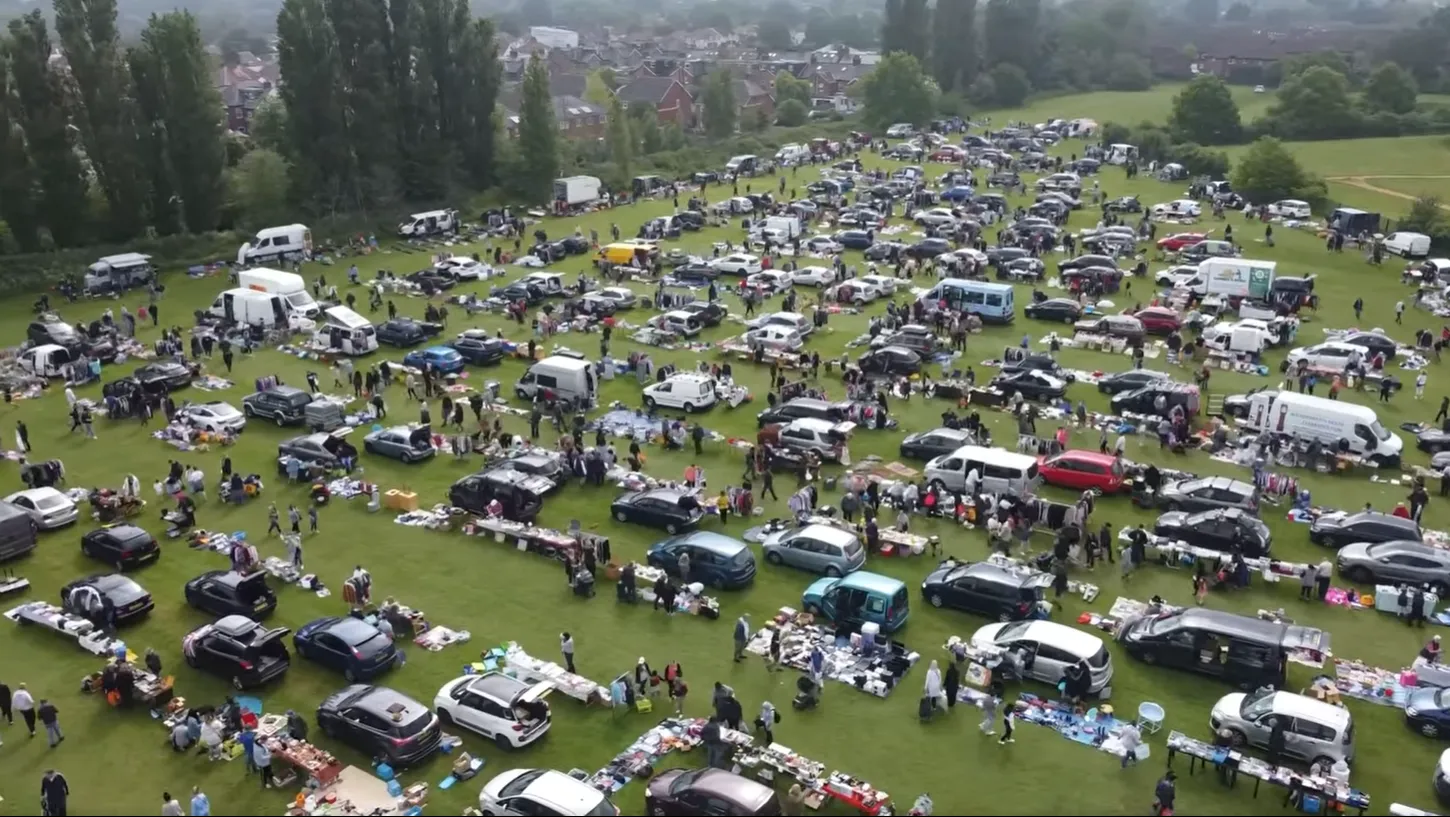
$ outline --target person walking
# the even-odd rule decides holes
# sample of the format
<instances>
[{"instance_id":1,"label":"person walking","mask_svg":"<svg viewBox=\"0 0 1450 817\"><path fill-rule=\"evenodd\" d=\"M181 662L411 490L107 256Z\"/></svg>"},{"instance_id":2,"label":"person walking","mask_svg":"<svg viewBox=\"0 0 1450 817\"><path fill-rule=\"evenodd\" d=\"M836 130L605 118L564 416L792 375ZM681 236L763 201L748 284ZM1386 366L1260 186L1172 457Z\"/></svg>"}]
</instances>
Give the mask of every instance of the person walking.
<instances>
[{"instance_id":1,"label":"person walking","mask_svg":"<svg viewBox=\"0 0 1450 817\"><path fill-rule=\"evenodd\" d=\"M949 662L944 676L943 689L946 699L946 705L949 712L954 708L960 687L961 680L958 660L953 660Z\"/></svg>"},{"instance_id":2,"label":"person walking","mask_svg":"<svg viewBox=\"0 0 1450 817\"><path fill-rule=\"evenodd\" d=\"M58 709L46 699L41 699L37 712L39 719L45 728L49 745L52 749L65 739L58 722Z\"/></svg>"},{"instance_id":3,"label":"person walking","mask_svg":"<svg viewBox=\"0 0 1450 817\"><path fill-rule=\"evenodd\" d=\"M1317 582L1317 567L1314 565L1306 565L1305 571L1301 575L1301 581L1300 596L1301 600L1312 600Z\"/></svg>"},{"instance_id":4,"label":"person walking","mask_svg":"<svg viewBox=\"0 0 1450 817\"><path fill-rule=\"evenodd\" d=\"M1013 728L1016 716L1015 709L1010 703L1004 709L1003 718L1004 730L998 742L1000 746L1010 743L1015 743L1013 736Z\"/></svg>"},{"instance_id":5,"label":"person walking","mask_svg":"<svg viewBox=\"0 0 1450 817\"><path fill-rule=\"evenodd\" d=\"M29 439L28 432L28 428L23 421L17 421L16 426L16 437L19 449L24 453L28 454L32 452L32 448ZM1447 398L1447 402L1450 402L1450 398Z\"/></svg>"},{"instance_id":6,"label":"person walking","mask_svg":"<svg viewBox=\"0 0 1450 817\"><path fill-rule=\"evenodd\" d=\"M13 694L13 708L20 713L31 738L36 735L36 702L24 683L21 683Z\"/></svg>"},{"instance_id":7,"label":"person walking","mask_svg":"<svg viewBox=\"0 0 1450 817\"><path fill-rule=\"evenodd\" d=\"M185 813L179 801L173 798L170 792L163 792L163 804L160 814L164 817L184 817Z\"/></svg>"},{"instance_id":8,"label":"person walking","mask_svg":"<svg viewBox=\"0 0 1450 817\"><path fill-rule=\"evenodd\" d=\"M575 663L575 645L571 634L566 631L561 634L561 652L566 664L566 670L572 674L576 674Z\"/></svg>"},{"instance_id":9,"label":"person walking","mask_svg":"<svg viewBox=\"0 0 1450 817\"><path fill-rule=\"evenodd\" d=\"M733 660L738 663L744 659L744 651L748 642L750 631L748 618L748 614L742 613L735 624L733 636L734 646L734 651Z\"/></svg>"},{"instance_id":10,"label":"person walking","mask_svg":"<svg viewBox=\"0 0 1450 817\"><path fill-rule=\"evenodd\" d=\"M300 534L301 513L294 504L289 504L288 511L288 516L292 534Z\"/></svg>"},{"instance_id":11,"label":"person walking","mask_svg":"<svg viewBox=\"0 0 1450 817\"><path fill-rule=\"evenodd\" d=\"M10 687L2 682L0 682L0 717L3 717L8 725L13 725L12 693Z\"/></svg>"},{"instance_id":12,"label":"person walking","mask_svg":"<svg viewBox=\"0 0 1450 817\"><path fill-rule=\"evenodd\" d=\"M755 722L756 727L760 730L764 737L763 745L768 746L774 742L773 728L779 721L779 713L769 700L762 702L760 713Z\"/></svg>"},{"instance_id":13,"label":"person walking","mask_svg":"<svg viewBox=\"0 0 1450 817\"><path fill-rule=\"evenodd\" d=\"M984 735L991 736L996 734L994 727L996 719L999 700L995 693L995 687L982 700L982 718L978 728Z\"/></svg>"},{"instance_id":14,"label":"person walking","mask_svg":"<svg viewBox=\"0 0 1450 817\"><path fill-rule=\"evenodd\" d=\"M315 534L319 532L319 512L316 503L309 504L308 513L310 533Z\"/></svg>"},{"instance_id":15,"label":"person walking","mask_svg":"<svg viewBox=\"0 0 1450 817\"><path fill-rule=\"evenodd\" d=\"M1326 599L1331 582L1333 566L1331 562L1326 558L1318 565L1316 594L1317 598L1322 601Z\"/></svg>"},{"instance_id":16,"label":"person walking","mask_svg":"<svg viewBox=\"0 0 1450 817\"><path fill-rule=\"evenodd\" d=\"M1124 751L1121 761L1121 768L1125 769L1132 764L1136 764L1138 759L1136 751L1141 742L1141 734L1136 725L1128 721L1119 734L1119 739Z\"/></svg>"},{"instance_id":17,"label":"person walking","mask_svg":"<svg viewBox=\"0 0 1450 817\"><path fill-rule=\"evenodd\" d=\"M253 751L256 741L256 734L249 728L244 727L239 734L237 740L243 751L242 754L244 761L244 769L248 775L254 772L256 768Z\"/></svg>"},{"instance_id":18,"label":"person walking","mask_svg":"<svg viewBox=\"0 0 1450 817\"><path fill-rule=\"evenodd\" d=\"M190 803L190 811L191 817L210 817L211 813L209 799L205 793L203 793L199 787L194 787L192 797Z\"/></svg>"},{"instance_id":19,"label":"person walking","mask_svg":"<svg viewBox=\"0 0 1450 817\"><path fill-rule=\"evenodd\" d=\"M1153 809L1155 815L1164 815L1173 813L1176 796L1176 774L1170 768L1155 786Z\"/></svg>"},{"instance_id":20,"label":"person walking","mask_svg":"<svg viewBox=\"0 0 1450 817\"><path fill-rule=\"evenodd\" d=\"M1395 324L1402 324L1402 320L1405 309L1405 304L1403 300L1396 302L1395 309Z\"/></svg>"},{"instance_id":21,"label":"person walking","mask_svg":"<svg viewBox=\"0 0 1450 817\"><path fill-rule=\"evenodd\" d=\"M252 754L253 763L261 774L263 789L273 788L274 778L271 766L271 754L264 740L256 740L253 745Z\"/></svg>"},{"instance_id":22,"label":"person walking","mask_svg":"<svg viewBox=\"0 0 1450 817\"><path fill-rule=\"evenodd\" d=\"M1437 424L1446 419L1450 419L1450 396L1443 396L1438 410L1433 422Z\"/></svg>"},{"instance_id":23,"label":"person walking","mask_svg":"<svg viewBox=\"0 0 1450 817\"><path fill-rule=\"evenodd\" d=\"M688 691L688 686L682 677L677 676L670 681L669 695L674 704L674 712L676 716L682 716Z\"/></svg>"},{"instance_id":24,"label":"person walking","mask_svg":"<svg viewBox=\"0 0 1450 817\"><path fill-rule=\"evenodd\" d=\"M772 500L778 501L778 496L773 486L773 475L768 462L761 474L762 483L761 494L762 500L768 492Z\"/></svg>"},{"instance_id":25,"label":"person walking","mask_svg":"<svg viewBox=\"0 0 1450 817\"><path fill-rule=\"evenodd\" d=\"M1415 381L1415 399L1419 400L1423 399L1425 389L1428 379L1427 374L1422 370L1417 375Z\"/></svg>"},{"instance_id":26,"label":"person walking","mask_svg":"<svg viewBox=\"0 0 1450 817\"><path fill-rule=\"evenodd\" d=\"M49 769L43 775L41 785L41 798L42 814L48 817L67 817L67 800L70 793L67 781L63 774L53 769Z\"/></svg>"},{"instance_id":27,"label":"person walking","mask_svg":"<svg viewBox=\"0 0 1450 817\"><path fill-rule=\"evenodd\" d=\"M275 503L269 503L268 512L268 526L266 535L270 536L274 533L281 535L280 519L279 512Z\"/></svg>"}]
</instances>

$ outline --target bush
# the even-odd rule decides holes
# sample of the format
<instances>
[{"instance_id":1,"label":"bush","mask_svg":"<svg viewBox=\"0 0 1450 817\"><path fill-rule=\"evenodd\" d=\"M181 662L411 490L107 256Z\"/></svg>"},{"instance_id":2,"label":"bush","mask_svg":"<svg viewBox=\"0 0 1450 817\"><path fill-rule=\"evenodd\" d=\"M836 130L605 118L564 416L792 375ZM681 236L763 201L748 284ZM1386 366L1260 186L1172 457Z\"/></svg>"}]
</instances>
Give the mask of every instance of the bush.
<instances>
[{"instance_id":1,"label":"bush","mask_svg":"<svg viewBox=\"0 0 1450 817\"><path fill-rule=\"evenodd\" d=\"M151 255L153 264L159 268L176 269L219 261L234 261L237 248L246 240L240 233L219 232L194 235L177 235L132 241L122 246L90 247L52 252L0 256L0 295L48 290L65 278L80 274L100 257L125 252L136 252Z\"/></svg>"}]
</instances>

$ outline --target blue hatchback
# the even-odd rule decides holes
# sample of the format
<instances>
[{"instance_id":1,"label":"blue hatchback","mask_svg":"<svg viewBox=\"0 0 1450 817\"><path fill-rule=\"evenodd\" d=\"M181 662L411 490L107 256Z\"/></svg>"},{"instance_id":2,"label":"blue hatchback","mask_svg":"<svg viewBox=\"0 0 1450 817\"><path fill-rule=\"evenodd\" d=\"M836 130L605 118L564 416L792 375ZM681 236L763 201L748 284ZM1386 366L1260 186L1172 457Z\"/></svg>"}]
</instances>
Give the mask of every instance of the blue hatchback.
<instances>
[{"instance_id":1,"label":"blue hatchback","mask_svg":"<svg viewBox=\"0 0 1450 817\"><path fill-rule=\"evenodd\" d=\"M300 656L342 673L347 681L354 683L370 679L382 674L392 667L401 657L394 644L381 630L364 620L349 616L320 618L310 622L299 629L294 636L295 651ZM404 634L411 637L411 628Z\"/></svg>"},{"instance_id":2,"label":"blue hatchback","mask_svg":"<svg viewBox=\"0 0 1450 817\"><path fill-rule=\"evenodd\" d=\"M687 583L696 582L724 589L739 589L751 583L757 570L754 555L747 545L739 540L716 533L698 531L669 538L652 546L647 553L648 563ZM688 576L680 575L680 557L687 554Z\"/></svg>"},{"instance_id":3,"label":"blue hatchback","mask_svg":"<svg viewBox=\"0 0 1450 817\"><path fill-rule=\"evenodd\" d=\"M465 367L465 360L457 350L446 346L431 346L426 348L411 351L406 354L403 360L404 365L420 369L429 363L436 371L446 374L460 373Z\"/></svg>"},{"instance_id":4,"label":"blue hatchback","mask_svg":"<svg viewBox=\"0 0 1450 817\"><path fill-rule=\"evenodd\" d=\"M1450 689L1422 687L1411 692L1406 701L1405 712L1406 724L1427 737L1450 738Z\"/></svg>"}]
</instances>

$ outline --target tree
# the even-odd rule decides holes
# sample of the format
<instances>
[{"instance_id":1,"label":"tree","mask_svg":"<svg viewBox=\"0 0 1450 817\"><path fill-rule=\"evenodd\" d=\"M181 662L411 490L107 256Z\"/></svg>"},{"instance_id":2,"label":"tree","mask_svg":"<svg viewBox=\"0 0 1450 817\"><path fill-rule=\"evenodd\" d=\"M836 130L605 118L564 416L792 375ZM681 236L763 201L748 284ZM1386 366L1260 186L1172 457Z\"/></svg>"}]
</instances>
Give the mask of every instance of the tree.
<instances>
[{"instance_id":1,"label":"tree","mask_svg":"<svg viewBox=\"0 0 1450 817\"><path fill-rule=\"evenodd\" d=\"M228 191L231 204L243 224L250 228L257 228L273 224L285 223L288 219L289 205L290 168L287 161L279 154L269 149L259 148L248 152L228 175Z\"/></svg>"},{"instance_id":2,"label":"tree","mask_svg":"<svg viewBox=\"0 0 1450 817\"><path fill-rule=\"evenodd\" d=\"M924 0L887 0L881 35L881 45L883 53L901 52L908 53L921 61L926 58L929 48L928 32L930 13Z\"/></svg>"},{"instance_id":3,"label":"tree","mask_svg":"<svg viewBox=\"0 0 1450 817\"><path fill-rule=\"evenodd\" d=\"M664 134L659 126L657 111L651 106L634 106L625 109L631 121L630 128L636 139L641 155L651 155L664 149Z\"/></svg>"},{"instance_id":4,"label":"tree","mask_svg":"<svg viewBox=\"0 0 1450 817\"><path fill-rule=\"evenodd\" d=\"M785 127L797 127L806 123L809 113L807 106L798 99L788 99L783 102L778 103L776 107L776 121L778 125Z\"/></svg>"},{"instance_id":5,"label":"tree","mask_svg":"<svg viewBox=\"0 0 1450 817\"><path fill-rule=\"evenodd\" d=\"M1251 145L1238 160L1231 175L1234 190L1249 201L1262 202L1291 198L1305 200L1311 203L1322 202L1325 195L1324 183L1305 171L1292 154L1274 137L1262 137Z\"/></svg>"},{"instance_id":6,"label":"tree","mask_svg":"<svg viewBox=\"0 0 1450 817\"><path fill-rule=\"evenodd\" d=\"M1174 98L1168 124L1175 137L1181 141L1210 145L1227 144L1236 141L1240 136L1242 129L1239 111L1229 90L1222 80L1212 74L1202 73L1197 76Z\"/></svg>"},{"instance_id":7,"label":"tree","mask_svg":"<svg viewBox=\"0 0 1450 817\"><path fill-rule=\"evenodd\" d=\"M872 72L859 81L866 118L874 127L883 127L895 123L923 124L932 118L935 108L934 94L920 63L914 56L900 52L894 52L882 57Z\"/></svg>"},{"instance_id":8,"label":"tree","mask_svg":"<svg viewBox=\"0 0 1450 817\"><path fill-rule=\"evenodd\" d=\"M288 113L285 104L279 96L264 97L254 110L248 124L248 133L255 146L273 151L285 157L292 148L292 144L288 131Z\"/></svg>"},{"instance_id":9,"label":"tree","mask_svg":"<svg viewBox=\"0 0 1450 817\"><path fill-rule=\"evenodd\" d=\"M1128 53L1118 53L1109 62L1105 84L1108 89L1119 91L1145 91L1152 87L1153 81L1152 71L1147 61L1136 55Z\"/></svg>"},{"instance_id":10,"label":"tree","mask_svg":"<svg viewBox=\"0 0 1450 817\"><path fill-rule=\"evenodd\" d=\"M1303 74L1314 67L1325 67L1348 78L1351 72L1350 67L1343 55L1335 51L1318 51L1293 55L1283 60L1280 64L1281 75L1280 82L1285 82L1292 78Z\"/></svg>"},{"instance_id":11,"label":"tree","mask_svg":"<svg viewBox=\"0 0 1450 817\"><path fill-rule=\"evenodd\" d=\"M813 95L810 82L797 78L788 71L782 70L777 73L774 82L774 95L777 106L791 100L798 101L808 108Z\"/></svg>"},{"instance_id":12,"label":"tree","mask_svg":"<svg viewBox=\"0 0 1450 817\"><path fill-rule=\"evenodd\" d=\"M551 193L553 180L558 176L559 162L557 142L557 128L550 91L547 66L537 53L529 59L523 78L519 111L518 140L521 162L517 191L532 202L546 201Z\"/></svg>"},{"instance_id":13,"label":"tree","mask_svg":"<svg viewBox=\"0 0 1450 817\"><path fill-rule=\"evenodd\" d=\"M606 133L606 141L613 161L620 175L625 179L629 179L632 175L635 141L625 106L618 96L612 96L609 103Z\"/></svg>"},{"instance_id":14,"label":"tree","mask_svg":"<svg viewBox=\"0 0 1450 817\"><path fill-rule=\"evenodd\" d=\"M749 115L745 117L741 126L754 133L760 133L768 129L771 123L771 119L770 115L764 107L756 106L750 110Z\"/></svg>"},{"instance_id":15,"label":"tree","mask_svg":"<svg viewBox=\"0 0 1450 817\"><path fill-rule=\"evenodd\" d=\"M1185 15L1190 22L1201 25L1212 25L1218 22L1219 14L1219 0L1187 0L1184 11Z\"/></svg>"},{"instance_id":16,"label":"tree","mask_svg":"<svg viewBox=\"0 0 1450 817\"><path fill-rule=\"evenodd\" d=\"M1349 83L1344 75L1322 65L1318 65L1289 78L1280 86L1275 105L1271 107L1266 117L1275 134L1285 138L1336 138L1350 135L1359 119L1352 107Z\"/></svg>"},{"instance_id":17,"label":"tree","mask_svg":"<svg viewBox=\"0 0 1450 817\"><path fill-rule=\"evenodd\" d=\"M1450 223L1447 223L1445 208L1437 197L1423 196L1415 199L1408 214L1396 225L1398 229L1425 234L1437 241L1443 241L1450 232Z\"/></svg>"},{"instance_id":18,"label":"tree","mask_svg":"<svg viewBox=\"0 0 1450 817\"><path fill-rule=\"evenodd\" d=\"M976 77L978 52L976 30L977 0L937 0L933 16L932 27L933 39L931 51L933 76L942 92L964 91Z\"/></svg>"},{"instance_id":19,"label":"tree","mask_svg":"<svg viewBox=\"0 0 1450 817\"><path fill-rule=\"evenodd\" d=\"M1364 88L1364 100L1369 109L1399 114L1406 114L1415 110L1418 91L1414 77L1407 71L1395 62L1383 62L1371 74Z\"/></svg>"},{"instance_id":20,"label":"tree","mask_svg":"<svg viewBox=\"0 0 1450 817\"><path fill-rule=\"evenodd\" d=\"M584 94L584 99L601 106L608 106L614 96L613 91L604 80L599 71L590 73L586 78Z\"/></svg>"},{"instance_id":21,"label":"tree","mask_svg":"<svg viewBox=\"0 0 1450 817\"><path fill-rule=\"evenodd\" d=\"M999 63L989 73L995 90L994 101L997 106L1005 108L1017 107L1023 104L1032 91L1032 87L1025 70L1012 63Z\"/></svg>"},{"instance_id":22,"label":"tree","mask_svg":"<svg viewBox=\"0 0 1450 817\"><path fill-rule=\"evenodd\" d=\"M1033 78L1032 70L1040 76L1046 69L1046 61L1041 59L1042 41L1040 0L989 0L984 17L983 43L984 47L984 65L996 66L1003 63L1011 63L1029 72L1029 78Z\"/></svg>"},{"instance_id":23,"label":"tree","mask_svg":"<svg viewBox=\"0 0 1450 817\"><path fill-rule=\"evenodd\" d=\"M35 168L27 152L21 127L23 115L18 109L9 64L10 42L0 36L0 216L6 225L13 244L22 252L35 252L41 249L36 197Z\"/></svg>"},{"instance_id":24,"label":"tree","mask_svg":"<svg viewBox=\"0 0 1450 817\"><path fill-rule=\"evenodd\" d=\"M467 20L456 65L460 74L459 87L461 95L455 137L459 155L471 186L476 190L484 190L496 184L499 178L495 161L496 140L498 132L496 117L497 100L501 82L501 72L493 23L487 18ZM456 16L466 19L470 17L467 3L458 2Z\"/></svg>"},{"instance_id":25,"label":"tree","mask_svg":"<svg viewBox=\"0 0 1450 817\"><path fill-rule=\"evenodd\" d=\"M771 17L764 20L758 25L756 39L758 47L766 51L775 52L789 51L793 45L793 36L789 28L783 20Z\"/></svg>"},{"instance_id":26,"label":"tree","mask_svg":"<svg viewBox=\"0 0 1450 817\"><path fill-rule=\"evenodd\" d=\"M1252 12L1250 7L1245 3L1240 0L1231 5L1223 15L1224 22L1235 23L1244 22L1250 19Z\"/></svg>"},{"instance_id":27,"label":"tree","mask_svg":"<svg viewBox=\"0 0 1450 817\"><path fill-rule=\"evenodd\" d=\"M709 137L716 139L726 138L734 134L737 123L737 104L735 99L732 76L728 70L720 68L707 76L702 94L702 115L704 130Z\"/></svg>"}]
</instances>

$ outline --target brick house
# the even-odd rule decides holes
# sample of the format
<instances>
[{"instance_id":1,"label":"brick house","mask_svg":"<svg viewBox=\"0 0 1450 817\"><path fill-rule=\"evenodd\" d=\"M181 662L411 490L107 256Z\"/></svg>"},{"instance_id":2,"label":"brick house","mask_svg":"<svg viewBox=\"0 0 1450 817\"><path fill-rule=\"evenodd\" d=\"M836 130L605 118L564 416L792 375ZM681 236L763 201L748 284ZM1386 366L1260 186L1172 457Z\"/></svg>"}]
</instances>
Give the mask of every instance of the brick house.
<instances>
[{"instance_id":1,"label":"brick house","mask_svg":"<svg viewBox=\"0 0 1450 817\"><path fill-rule=\"evenodd\" d=\"M560 133L570 139L598 139L604 136L607 123L607 109L576 96L556 94L551 97L555 117ZM505 126L510 138L516 138L519 121L518 111L520 100L518 88L506 92L502 101L505 111Z\"/></svg>"},{"instance_id":2,"label":"brick house","mask_svg":"<svg viewBox=\"0 0 1450 817\"><path fill-rule=\"evenodd\" d=\"M872 71L874 66L860 64L845 63L847 64L815 64L807 78L811 83L813 96L820 97L833 97L846 94L849 88Z\"/></svg>"},{"instance_id":3,"label":"brick house","mask_svg":"<svg viewBox=\"0 0 1450 817\"><path fill-rule=\"evenodd\" d=\"M774 100L770 86L763 87L749 80L737 79L732 81L733 96L738 107L738 121L744 122L749 117L758 116L757 111L763 111L764 115L773 121L774 107Z\"/></svg>"},{"instance_id":4,"label":"brick house","mask_svg":"<svg viewBox=\"0 0 1450 817\"><path fill-rule=\"evenodd\" d=\"M619 87L615 93L627 106L640 105L653 105L661 124L673 123L683 128L689 127L692 119L692 97L686 86L673 77L649 76L637 76Z\"/></svg>"}]
</instances>

